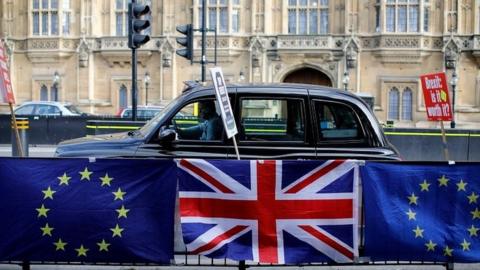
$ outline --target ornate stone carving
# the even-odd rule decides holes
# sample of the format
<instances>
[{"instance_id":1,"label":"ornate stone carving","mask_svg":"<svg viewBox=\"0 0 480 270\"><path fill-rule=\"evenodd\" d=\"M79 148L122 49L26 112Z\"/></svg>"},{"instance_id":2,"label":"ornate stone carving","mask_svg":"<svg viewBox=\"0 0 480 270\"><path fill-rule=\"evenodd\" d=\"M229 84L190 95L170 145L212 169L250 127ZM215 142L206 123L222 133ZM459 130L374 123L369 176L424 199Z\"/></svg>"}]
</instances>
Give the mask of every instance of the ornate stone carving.
<instances>
[{"instance_id":1,"label":"ornate stone carving","mask_svg":"<svg viewBox=\"0 0 480 270\"><path fill-rule=\"evenodd\" d=\"M82 67L87 67L88 65L89 58L89 54L91 50L89 46L89 45L85 39L86 38L82 38L80 41L79 45L77 50L79 54L79 66Z\"/></svg>"},{"instance_id":2,"label":"ornate stone carving","mask_svg":"<svg viewBox=\"0 0 480 270\"><path fill-rule=\"evenodd\" d=\"M328 49L330 48L329 43L330 45L330 37L324 36L277 36L277 48L280 49L320 49L318 48Z\"/></svg>"},{"instance_id":3,"label":"ornate stone carving","mask_svg":"<svg viewBox=\"0 0 480 270\"><path fill-rule=\"evenodd\" d=\"M445 44L443 49L444 53L445 61L445 67L448 69L455 69L458 61L459 56L461 52L460 40L459 40L452 36L447 40L445 40Z\"/></svg>"},{"instance_id":4,"label":"ornate stone carving","mask_svg":"<svg viewBox=\"0 0 480 270\"><path fill-rule=\"evenodd\" d=\"M434 38L433 47L435 49L441 49L443 46L443 42L442 38Z\"/></svg>"},{"instance_id":5,"label":"ornate stone carving","mask_svg":"<svg viewBox=\"0 0 480 270\"><path fill-rule=\"evenodd\" d=\"M12 54L15 48L15 44L14 42L10 40L7 37L2 40L5 47L6 53L6 57L9 58Z\"/></svg>"},{"instance_id":6,"label":"ornate stone carving","mask_svg":"<svg viewBox=\"0 0 480 270\"><path fill-rule=\"evenodd\" d=\"M29 39L28 42L28 50L58 50L59 48L59 40L57 39Z\"/></svg>"},{"instance_id":7,"label":"ornate stone carving","mask_svg":"<svg viewBox=\"0 0 480 270\"><path fill-rule=\"evenodd\" d=\"M162 66L167 68L171 67L172 61L172 54L169 52L165 52L164 54L163 52L162 61Z\"/></svg>"}]
</instances>

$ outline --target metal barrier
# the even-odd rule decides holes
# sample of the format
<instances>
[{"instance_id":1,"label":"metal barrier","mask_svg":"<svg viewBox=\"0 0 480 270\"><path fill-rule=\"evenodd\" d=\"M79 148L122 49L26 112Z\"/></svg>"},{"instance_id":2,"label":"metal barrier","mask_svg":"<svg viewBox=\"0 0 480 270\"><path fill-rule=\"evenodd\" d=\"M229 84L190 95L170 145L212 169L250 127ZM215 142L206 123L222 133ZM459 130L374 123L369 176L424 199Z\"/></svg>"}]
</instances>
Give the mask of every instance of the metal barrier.
<instances>
[{"instance_id":1,"label":"metal barrier","mask_svg":"<svg viewBox=\"0 0 480 270\"><path fill-rule=\"evenodd\" d=\"M27 132L29 128L29 123L28 118L16 118L15 124L12 120L11 131L12 152L12 156L17 157L21 156L28 157L29 153L28 133ZM18 140L15 130L18 130ZM16 123L16 128L15 126Z\"/></svg>"},{"instance_id":2,"label":"metal barrier","mask_svg":"<svg viewBox=\"0 0 480 270\"><path fill-rule=\"evenodd\" d=\"M86 125L87 135L97 135L115 133L129 131L138 129L146 123L142 121L128 121L96 120L87 120Z\"/></svg>"},{"instance_id":3,"label":"metal barrier","mask_svg":"<svg viewBox=\"0 0 480 270\"><path fill-rule=\"evenodd\" d=\"M140 267L145 266L155 267L153 266L172 267L186 267L194 269L200 267L208 269L211 267L223 267L242 270L245 270L251 267L256 267L277 269L287 267L317 267L319 268L326 267L357 266L362 267L373 266L412 266L438 266L445 267L446 270L454 270L454 263L434 262L408 261L376 261L354 264L342 264L314 263L291 265L263 264L251 262L241 262L225 259L214 259L196 255L191 255L187 253L175 253L174 262L168 266L151 263L94 263L72 262L43 262L39 261L33 262L22 262L16 261L0 262L0 264L12 264L21 266L23 270L30 270L32 265L68 265L77 266L81 265L110 266L136 266Z\"/></svg>"}]
</instances>

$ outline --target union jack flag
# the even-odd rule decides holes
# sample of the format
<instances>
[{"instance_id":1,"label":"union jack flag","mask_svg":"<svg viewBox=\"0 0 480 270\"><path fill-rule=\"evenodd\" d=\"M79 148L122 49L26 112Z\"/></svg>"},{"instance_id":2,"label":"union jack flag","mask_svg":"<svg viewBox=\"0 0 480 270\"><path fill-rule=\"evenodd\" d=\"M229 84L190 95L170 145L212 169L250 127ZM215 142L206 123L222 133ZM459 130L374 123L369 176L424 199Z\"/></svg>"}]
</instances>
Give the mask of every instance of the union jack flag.
<instances>
[{"instance_id":1,"label":"union jack flag","mask_svg":"<svg viewBox=\"0 0 480 270\"><path fill-rule=\"evenodd\" d=\"M288 263L327 262L350 263L358 256L357 241L358 219L358 166L355 162L337 160L329 161L209 161L197 159L181 159L176 161L179 168L180 210L183 237L188 251L214 258L228 258L236 260L249 260L257 262L283 264Z\"/></svg>"}]
</instances>

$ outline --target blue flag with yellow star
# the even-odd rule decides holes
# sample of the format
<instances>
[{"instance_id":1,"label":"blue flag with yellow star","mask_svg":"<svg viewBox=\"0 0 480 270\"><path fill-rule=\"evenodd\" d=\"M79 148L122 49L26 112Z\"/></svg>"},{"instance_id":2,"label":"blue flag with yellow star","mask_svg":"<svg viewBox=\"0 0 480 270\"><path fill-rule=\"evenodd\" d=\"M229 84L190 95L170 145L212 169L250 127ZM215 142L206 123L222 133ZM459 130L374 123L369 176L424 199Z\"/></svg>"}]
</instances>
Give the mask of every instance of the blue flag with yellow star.
<instances>
[{"instance_id":1,"label":"blue flag with yellow star","mask_svg":"<svg viewBox=\"0 0 480 270\"><path fill-rule=\"evenodd\" d=\"M365 166L361 168L365 214L365 255L374 260L412 260L446 262L480 262L480 163L475 163L450 165L443 163L418 164L384 163L367 162Z\"/></svg>"},{"instance_id":2,"label":"blue flag with yellow star","mask_svg":"<svg viewBox=\"0 0 480 270\"><path fill-rule=\"evenodd\" d=\"M176 167L172 160L86 159L30 159L0 158L0 261L18 261L123 262L133 263L140 262L169 263L173 256L174 217L176 186Z\"/></svg>"}]
</instances>

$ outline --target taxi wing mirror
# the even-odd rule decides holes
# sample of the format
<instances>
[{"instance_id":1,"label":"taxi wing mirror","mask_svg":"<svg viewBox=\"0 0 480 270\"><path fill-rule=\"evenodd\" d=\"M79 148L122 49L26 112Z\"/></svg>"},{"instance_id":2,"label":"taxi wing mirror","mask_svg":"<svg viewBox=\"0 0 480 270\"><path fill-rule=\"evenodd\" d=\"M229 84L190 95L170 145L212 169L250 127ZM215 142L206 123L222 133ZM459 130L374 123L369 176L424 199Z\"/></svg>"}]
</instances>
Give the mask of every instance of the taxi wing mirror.
<instances>
[{"instance_id":1,"label":"taxi wing mirror","mask_svg":"<svg viewBox=\"0 0 480 270\"><path fill-rule=\"evenodd\" d=\"M161 144L169 144L175 140L177 135L175 131L172 129L166 128L162 128L159 133L159 134L158 138Z\"/></svg>"}]
</instances>

